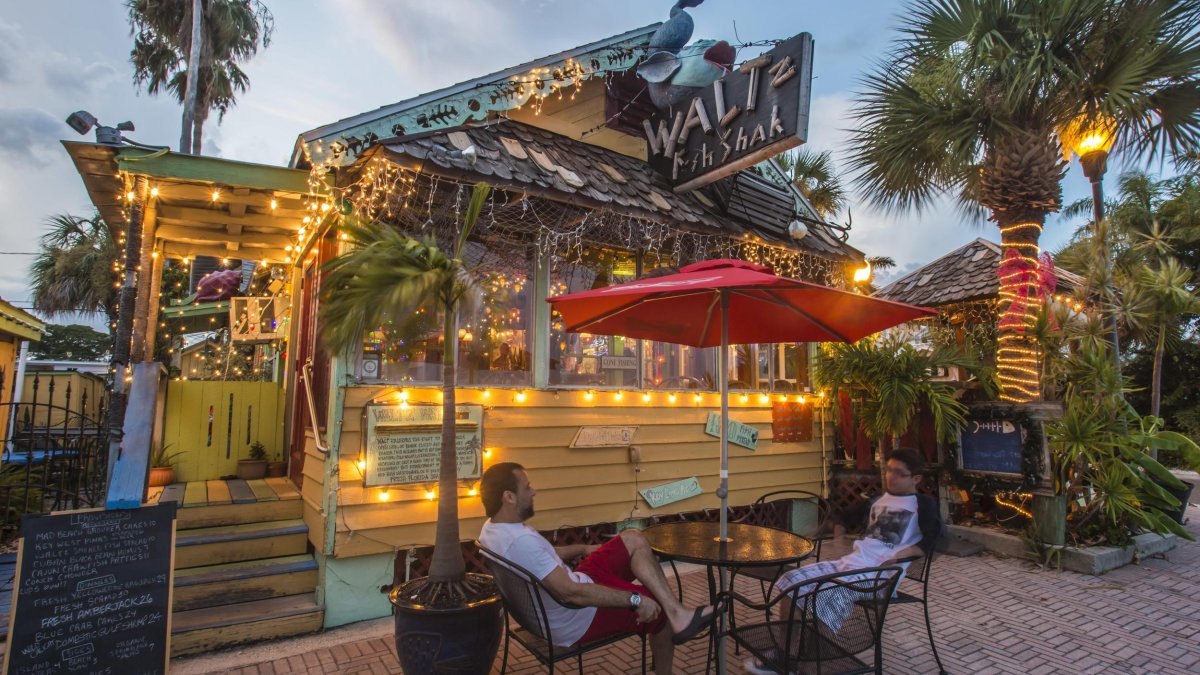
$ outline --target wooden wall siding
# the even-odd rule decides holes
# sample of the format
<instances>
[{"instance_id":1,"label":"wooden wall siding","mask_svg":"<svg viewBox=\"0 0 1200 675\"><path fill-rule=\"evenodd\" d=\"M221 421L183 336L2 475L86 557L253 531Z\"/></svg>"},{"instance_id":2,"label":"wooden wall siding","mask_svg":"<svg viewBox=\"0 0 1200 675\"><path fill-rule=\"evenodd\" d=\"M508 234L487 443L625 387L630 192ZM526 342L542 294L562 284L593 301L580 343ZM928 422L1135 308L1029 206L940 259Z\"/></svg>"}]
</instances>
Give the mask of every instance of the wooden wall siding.
<instances>
[{"instance_id":1,"label":"wooden wall siding","mask_svg":"<svg viewBox=\"0 0 1200 675\"><path fill-rule=\"evenodd\" d=\"M668 403L666 393L652 393L652 403L642 403L641 392L625 392L623 405L613 402L612 392L595 392L593 402L587 402L583 391L528 391L525 403L516 403L514 390L491 390L485 399L481 390L467 388L457 393L459 403L481 403L485 406L484 441L490 452L484 465L513 460L526 466L537 492L537 514L531 523L539 529L613 521L719 506L714 492L719 482L719 440L703 433L708 412L719 412L719 396L707 392L701 405L694 402L691 393L679 394L675 404ZM362 487L357 461L364 404L376 396L394 397L395 388L349 387L346 391L346 404L340 439L335 555L341 557L379 553L433 543L437 503L426 498L424 486L399 486L387 490ZM738 395L731 396L731 417L761 430L757 452L730 445L730 504L747 504L768 491L789 488L821 490L820 443L772 443L771 438L771 410L754 394L744 404ZM568 448L580 425L636 425L635 445L641 449L641 470L636 476L626 448ZM653 510L635 490L693 476L697 477L705 494ZM485 518L478 497L468 496L465 484L460 490L461 537L475 538ZM436 390L407 388L410 403L436 402L440 393Z\"/></svg>"},{"instance_id":2,"label":"wooden wall siding","mask_svg":"<svg viewBox=\"0 0 1200 675\"><path fill-rule=\"evenodd\" d=\"M280 385L269 382L236 382L179 380L168 382L163 443L172 445L167 452L182 451L174 461L178 481L209 480L236 473L237 460L249 458L249 445L256 440L266 445L269 460L283 456L283 394ZM211 444L208 430L210 405L213 411ZM228 425L231 393L233 397L232 428Z\"/></svg>"},{"instance_id":3,"label":"wooden wall siding","mask_svg":"<svg viewBox=\"0 0 1200 675\"><path fill-rule=\"evenodd\" d=\"M33 406L18 406L17 423L22 425L27 410L35 427L50 426L62 426L68 417L66 409L71 411L70 426L79 426L79 421L76 416L81 414L88 418L86 424L104 423L100 416L101 407L107 397L104 381L98 377L73 371L26 371L22 391L22 402L37 404ZM81 405L82 395L86 392L87 396L86 407ZM63 409L48 409L45 405L53 405ZM9 390L11 386L7 381L4 389ZM11 396L11 391L6 391L4 396ZM35 378L37 382L36 395L34 389ZM50 396L53 382L53 397ZM66 399L70 389L70 400ZM15 374L15 370L5 371Z\"/></svg>"},{"instance_id":4,"label":"wooden wall siding","mask_svg":"<svg viewBox=\"0 0 1200 675\"><path fill-rule=\"evenodd\" d=\"M643 159L647 157L646 142L643 137L636 137L605 127L605 78L595 78L584 83L580 91L576 92L573 87L563 90L561 101L555 96L548 97L537 112L532 104L508 112L509 118L592 144ZM584 132L590 132L586 137L580 138ZM574 91L575 99L570 97Z\"/></svg>"},{"instance_id":5,"label":"wooden wall siding","mask_svg":"<svg viewBox=\"0 0 1200 675\"><path fill-rule=\"evenodd\" d=\"M303 503L303 518L308 527L309 540L317 551L325 551L326 520L324 515L326 456L317 449L310 429L305 434L305 458L302 472L303 480L300 490Z\"/></svg>"}]
</instances>

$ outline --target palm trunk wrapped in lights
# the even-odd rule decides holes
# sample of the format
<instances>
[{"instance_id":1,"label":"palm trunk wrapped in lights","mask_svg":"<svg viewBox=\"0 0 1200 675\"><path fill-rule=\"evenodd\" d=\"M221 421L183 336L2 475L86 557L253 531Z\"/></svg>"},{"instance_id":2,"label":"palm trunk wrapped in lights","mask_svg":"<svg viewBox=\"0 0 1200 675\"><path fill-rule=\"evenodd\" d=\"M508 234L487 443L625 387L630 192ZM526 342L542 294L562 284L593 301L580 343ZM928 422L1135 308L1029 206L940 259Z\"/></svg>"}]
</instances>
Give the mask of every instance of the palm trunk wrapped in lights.
<instances>
[{"instance_id":1,"label":"palm trunk wrapped in lights","mask_svg":"<svg viewBox=\"0 0 1200 675\"><path fill-rule=\"evenodd\" d=\"M990 211L1000 230L1003 253L1000 271L998 343L997 368L1003 401L1028 402L1038 398L1041 390L1036 343L1031 332L1042 303L1039 285L1039 239L1046 215L1059 209L1061 202L1061 182L1065 166L1055 134L1049 130L1014 133L988 149L981 171L979 187L979 203Z\"/></svg>"}]
</instances>

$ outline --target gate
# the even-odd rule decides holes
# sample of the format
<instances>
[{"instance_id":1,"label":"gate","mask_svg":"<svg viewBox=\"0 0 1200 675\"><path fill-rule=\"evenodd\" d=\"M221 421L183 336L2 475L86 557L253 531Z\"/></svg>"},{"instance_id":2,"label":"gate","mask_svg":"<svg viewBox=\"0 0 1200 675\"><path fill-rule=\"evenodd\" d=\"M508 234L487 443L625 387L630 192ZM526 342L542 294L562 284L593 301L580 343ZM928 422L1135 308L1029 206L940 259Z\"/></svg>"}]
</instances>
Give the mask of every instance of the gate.
<instances>
[{"instance_id":1,"label":"gate","mask_svg":"<svg viewBox=\"0 0 1200 675\"><path fill-rule=\"evenodd\" d=\"M34 373L31 384L27 382L23 401L0 403L0 429L4 431L0 446L0 540L13 537L23 514L102 506L105 500L107 473L108 436L106 420L106 397L92 392L90 401L88 388L75 385L75 392L69 379L63 387L56 377L42 377Z\"/></svg>"}]
</instances>

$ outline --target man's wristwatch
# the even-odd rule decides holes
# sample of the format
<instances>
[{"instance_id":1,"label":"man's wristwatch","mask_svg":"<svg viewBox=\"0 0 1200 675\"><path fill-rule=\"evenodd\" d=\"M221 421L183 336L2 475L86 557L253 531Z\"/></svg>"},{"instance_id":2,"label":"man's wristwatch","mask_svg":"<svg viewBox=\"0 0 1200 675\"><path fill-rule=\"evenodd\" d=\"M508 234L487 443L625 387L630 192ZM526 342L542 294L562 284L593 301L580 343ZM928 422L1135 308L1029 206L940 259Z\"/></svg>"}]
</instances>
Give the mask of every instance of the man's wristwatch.
<instances>
[{"instance_id":1,"label":"man's wristwatch","mask_svg":"<svg viewBox=\"0 0 1200 675\"><path fill-rule=\"evenodd\" d=\"M642 601L642 597L638 592L633 592L629 599L629 603L630 609L635 611L638 610Z\"/></svg>"}]
</instances>

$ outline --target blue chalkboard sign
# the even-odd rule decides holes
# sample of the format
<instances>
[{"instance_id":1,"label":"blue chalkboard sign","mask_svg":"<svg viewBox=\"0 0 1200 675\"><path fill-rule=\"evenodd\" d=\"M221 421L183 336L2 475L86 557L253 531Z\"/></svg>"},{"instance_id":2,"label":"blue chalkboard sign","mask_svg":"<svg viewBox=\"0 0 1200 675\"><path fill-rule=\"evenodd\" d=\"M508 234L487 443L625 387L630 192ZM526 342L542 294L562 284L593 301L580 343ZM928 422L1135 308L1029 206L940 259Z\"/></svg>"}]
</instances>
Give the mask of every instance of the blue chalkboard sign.
<instances>
[{"instance_id":1,"label":"blue chalkboard sign","mask_svg":"<svg viewBox=\"0 0 1200 675\"><path fill-rule=\"evenodd\" d=\"M1022 475L1022 454L1027 430L1019 423L1006 419L969 419L962 431L960 441L962 470L972 472L1009 474Z\"/></svg>"}]
</instances>

